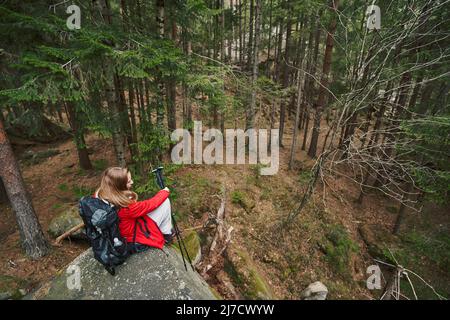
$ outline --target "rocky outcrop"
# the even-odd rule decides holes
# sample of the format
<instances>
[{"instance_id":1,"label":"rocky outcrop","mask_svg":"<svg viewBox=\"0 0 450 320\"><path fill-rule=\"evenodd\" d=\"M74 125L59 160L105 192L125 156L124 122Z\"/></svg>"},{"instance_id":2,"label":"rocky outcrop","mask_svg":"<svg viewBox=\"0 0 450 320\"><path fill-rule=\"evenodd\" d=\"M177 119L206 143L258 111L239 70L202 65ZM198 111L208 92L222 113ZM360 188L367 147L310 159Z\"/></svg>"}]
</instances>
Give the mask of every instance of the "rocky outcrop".
<instances>
[{"instance_id":1,"label":"rocky outcrop","mask_svg":"<svg viewBox=\"0 0 450 320\"><path fill-rule=\"evenodd\" d=\"M30 284L26 280L11 276L7 275L0 275L0 300L10 300L21 299L26 293Z\"/></svg>"},{"instance_id":2,"label":"rocky outcrop","mask_svg":"<svg viewBox=\"0 0 450 320\"><path fill-rule=\"evenodd\" d=\"M178 300L193 299L216 299L208 285L198 274L191 269L185 270L181 258L174 248L164 248L164 252L156 249L150 249L145 252L133 255L122 265L116 268L116 276L111 276L94 258L90 248L72 262L67 268L63 270L51 281L47 283L25 298L30 299L59 299L63 300L70 299L82 300L87 299L104 299L143 300L154 299L161 300L174 299Z\"/></svg>"},{"instance_id":3,"label":"rocky outcrop","mask_svg":"<svg viewBox=\"0 0 450 320\"><path fill-rule=\"evenodd\" d=\"M378 258L390 263L396 263L390 256L386 254L387 249L388 245L387 244L395 242L394 236L389 232L381 228L375 226L367 225L361 225L358 229L359 234L366 246L369 254L374 258Z\"/></svg>"},{"instance_id":4,"label":"rocky outcrop","mask_svg":"<svg viewBox=\"0 0 450 320\"><path fill-rule=\"evenodd\" d=\"M328 294L328 290L326 286L322 283L320 281L316 281L308 286L301 294L301 298L304 300L326 300L327 294Z\"/></svg>"},{"instance_id":5,"label":"rocky outcrop","mask_svg":"<svg viewBox=\"0 0 450 320\"><path fill-rule=\"evenodd\" d=\"M234 284L239 290L245 299L258 300L262 300L273 299L274 297L268 282L259 271L256 265L250 256L245 252L233 246L230 246L227 251L227 257L225 261L224 269L232 280Z\"/></svg>"},{"instance_id":6,"label":"rocky outcrop","mask_svg":"<svg viewBox=\"0 0 450 320\"><path fill-rule=\"evenodd\" d=\"M67 231L83 222L78 212L78 207L74 206L67 209L53 218L50 223L48 228L48 232L52 237L56 238L63 234ZM87 240L84 230L83 228L70 235L70 239L76 239Z\"/></svg>"},{"instance_id":7,"label":"rocky outcrop","mask_svg":"<svg viewBox=\"0 0 450 320\"><path fill-rule=\"evenodd\" d=\"M185 247L194 266L200 261L202 256L201 252L201 248L200 239L198 233L194 231L190 231L184 238L183 236L183 240ZM174 246L177 251L180 251L179 246L179 242L178 244L177 238L174 238Z\"/></svg>"}]
</instances>

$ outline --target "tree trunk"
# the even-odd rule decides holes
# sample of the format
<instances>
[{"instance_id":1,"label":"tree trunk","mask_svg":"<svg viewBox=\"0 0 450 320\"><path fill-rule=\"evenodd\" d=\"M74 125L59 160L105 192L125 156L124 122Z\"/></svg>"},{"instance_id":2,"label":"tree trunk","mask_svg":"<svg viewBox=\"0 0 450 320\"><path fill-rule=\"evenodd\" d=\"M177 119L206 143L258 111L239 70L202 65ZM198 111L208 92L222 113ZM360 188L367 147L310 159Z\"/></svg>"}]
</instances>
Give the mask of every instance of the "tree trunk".
<instances>
[{"instance_id":1,"label":"tree trunk","mask_svg":"<svg viewBox=\"0 0 450 320\"><path fill-rule=\"evenodd\" d=\"M5 187L1 178L0 179L0 204L4 204L9 203L9 202Z\"/></svg>"},{"instance_id":2,"label":"tree trunk","mask_svg":"<svg viewBox=\"0 0 450 320\"><path fill-rule=\"evenodd\" d=\"M252 88L250 106L247 113L246 126L246 130L254 127L254 122L256 103L256 90L257 92L256 84L258 76L258 70L259 62L258 55L259 51L260 31L260 20L262 7L261 2L263 0L256 0L255 15L255 37L254 49L253 51L254 55L252 61L253 65L252 72Z\"/></svg>"},{"instance_id":3,"label":"tree trunk","mask_svg":"<svg viewBox=\"0 0 450 320\"><path fill-rule=\"evenodd\" d=\"M328 32L324 57L322 74L318 96L317 102L315 106L315 110L314 119L313 129L308 155L311 157L315 157L316 155L317 146L320 132L320 124L321 118L325 103L328 91L328 79L331 68L332 54L333 47L334 43L333 37L336 30L337 25L337 21L335 17L334 17L330 24ZM339 0L333 0L332 3L332 9L335 14L338 7Z\"/></svg>"},{"instance_id":4,"label":"tree trunk","mask_svg":"<svg viewBox=\"0 0 450 320\"><path fill-rule=\"evenodd\" d=\"M24 183L19 165L15 158L11 145L8 139L4 128L2 116L0 116L0 177L4 184L12 209L14 210L21 238L22 245L27 255L34 259L41 258L49 252L49 245L45 238L33 207L31 200Z\"/></svg>"},{"instance_id":5,"label":"tree trunk","mask_svg":"<svg viewBox=\"0 0 450 320\"><path fill-rule=\"evenodd\" d=\"M286 31L285 52L283 66L283 78L282 85L284 89L288 88L289 84L289 65L288 67L290 48L291 24L292 24L291 17L291 7L287 1L288 17L286 25ZM286 113L286 100L285 102L286 97L283 96L280 106L280 124L279 143L280 147L283 147L283 140L285 123Z\"/></svg>"},{"instance_id":6,"label":"tree trunk","mask_svg":"<svg viewBox=\"0 0 450 320\"><path fill-rule=\"evenodd\" d=\"M402 222L403 222L406 209L406 206L404 201L401 201L400 207L398 213L394 226L393 230L393 234L397 234L396 235L399 233ZM413 190L413 188L412 184L410 184L407 189L407 190L403 195L403 199L408 198L408 194Z\"/></svg>"},{"instance_id":7,"label":"tree trunk","mask_svg":"<svg viewBox=\"0 0 450 320\"><path fill-rule=\"evenodd\" d=\"M303 69L303 56L301 59L300 65L300 69L297 75L297 101L295 119L294 131L293 136L291 150L289 165L289 169L292 170L293 168L294 159L297 142L299 127L301 100L302 102L302 89L304 80L304 76L302 71Z\"/></svg>"},{"instance_id":8,"label":"tree trunk","mask_svg":"<svg viewBox=\"0 0 450 320\"><path fill-rule=\"evenodd\" d=\"M254 0L250 0L249 23L249 36L248 40L247 57L247 69L250 70L252 66L252 61L253 53L252 55L253 45L254 41L253 40L254 35L253 34L253 23L255 14L254 11ZM256 30L255 33L256 35Z\"/></svg>"},{"instance_id":9,"label":"tree trunk","mask_svg":"<svg viewBox=\"0 0 450 320\"><path fill-rule=\"evenodd\" d=\"M272 30L272 8L273 0L270 0L269 9L269 25L268 44L268 50L266 62L266 77L269 77L271 62L270 64L271 58Z\"/></svg>"},{"instance_id":10,"label":"tree trunk","mask_svg":"<svg viewBox=\"0 0 450 320\"><path fill-rule=\"evenodd\" d=\"M80 122L73 102L68 102L65 104L66 108L66 112L68 116L69 123L73 134L79 160L80 167L85 170L90 170L93 168L88 155L87 148L85 141L82 127L80 126Z\"/></svg>"},{"instance_id":11,"label":"tree trunk","mask_svg":"<svg viewBox=\"0 0 450 320\"><path fill-rule=\"evenodd\" d=\"M121 128L120 113L120 109L119 105L120 101L120 93L116 92L115 79L115 72L111 68L114 64L110 62L106 59L104 62L104 69L106 81L105 86L106 98L108 107L109 115L112 125L111 127L113 143L117 164L122 167L126 167L125 154L125 138ZM112 16L110 6L108 0L99 1L102 16L106 24L112 24Z\"/></svg>"}]
</instances>

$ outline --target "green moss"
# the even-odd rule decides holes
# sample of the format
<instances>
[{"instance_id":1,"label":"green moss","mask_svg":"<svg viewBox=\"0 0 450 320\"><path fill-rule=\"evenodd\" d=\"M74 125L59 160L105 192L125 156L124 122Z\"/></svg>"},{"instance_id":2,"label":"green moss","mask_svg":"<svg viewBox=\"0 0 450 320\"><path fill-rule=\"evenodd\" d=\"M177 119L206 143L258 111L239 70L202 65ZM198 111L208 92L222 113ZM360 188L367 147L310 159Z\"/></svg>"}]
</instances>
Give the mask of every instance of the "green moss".
<instances>
[{"instance_id":1,"label":"green moss","mask_svg":"<svg viewBox=\"0 0 450 320\"><path fill-rule=\"evenodd\" d=\"M236 204L240 206L248 213L254 208L255 204L252 200L248 198L247 194L239 190L235 190L231 193L231 197L232 203Z\"/></svg>"},{"instance_id":2,"label":"green moss","mask_svg":"<svg viewBox=\"0 0 450 320\"><path fill-rule=\"evenodd\" d=\"M97 171L104 171L108 166L108 161L105 159L96 159L98 160L93 160L92 163L93 168Z\"/></svg>"},{"instance_id":3,"label":"green moss","mask_svg":"<svg viewBox=\"0 0 450 320\"><path fill-rule=\"evenodd\" d=\"M212 287L209 287L209 288L212 293L216 298L218 300L223 300L223 297L219 294L217 290Z\"/></svg>"},{"instance_id":4,"label":"green moss","mask_svg":"<svg viewBox=\"0 0 450 320\"><path fill-rule=\"evenodd\" d=\"M450 273L450 236L445 233L436 233L431 236L427 236L414 231L411 231L402 237L402 239L412 252L416 252L426 257L438 265L444 272Z\"/></svg>"},{"instance_id":5,"label":"green moss","mask_svg":"<svg viewBox=\"0 0 450 320\"><path fill-rule=\"evenodd\" d=\"M326 254L326 259L333 268L339 273L345 277L349 277L351 273L350 271L349 264L352 253L359 252L359 246L351 240L348 234L342 225L328 225L327 227L328 231L326 235L326 239L323 239L321 245Z\"/></svg>"},{"instance_id":6,"label":"green moss","mask_svg":"<svg viewBox=\"0 0 450 320\"><path fill-rule=\"evenodd\" d=\"M7 299L15 299L13 300L22 299L23 295L20 289L26 289L28 285L29 285L27 281L19 278L6 275L0 275L0 300Z\"/></svg>"},{"instance_id":7,"label":"green moss","mask_svg":"<svg viewBox=\"0 0 450 320\"><path fill-rule=\"evenodd\" d=\"M244 201L244 194L240 191L236 190L231 193L231 195L232 203L241 205Z\"/></svg>"},{"instance_id":8,"label":"green moss","mask_svg":"<svg viewBox=\"0 0 450 320\"><path fill-rule=\"evenodd\" d=\"M195 176L191 173L187 173L184 175L177 177L177 190L172 189L170 190L178 191L178 195L176 203L174 202L175 206L179 212L181 217L193 217L198 219L202 217L204 213L213 210L217 210L216 199L217 199L214 195L218 193L218 184L210 180L200 176ZM170 198L174 200L172 193Z\"/></svg>"},{"instance_id":9,"label":"green moss","mask_svg":"<svg viewBox=\"0 0 450 320\"><path fill-rule=\"evenodd\" d=\"M184 238L183 236L183 241L187 250L188 253L193 263L198 259L200 254L199 254L201 246L200 245L200 238L197 233L198 232L192 231L190 231ZM175 238L173 246L179 253L180 251L178 242Z\"/></svg>"},{"instance_id":10,"label":"green moss","mask_svg":"<svg viewBox=\"0 0 450 320\"><path fill-rule=\"evenodd\" d=\"M300 184L305 185L311 180L312 175L312 171L310 170L302 170L298 176L298 182L299 180Z\"/></svg>"},{"instance_id":11,"label":"green moss","mask_svg":"<svg viewBox=\"0 0 450 320\"><path fill-rule=\"evenodd\" d=\"M243 285L244 282L242 278L239 274L236 269L231 262L227 259L225 259L224 264L224 271L228 274L235 285L239 286Z\"/></svg>"},{"instance_id":12,"label":"green moss","mask_svg":"<svg viewBox=\"0 0 450 320\"><path fill-rule=\"evenodd\" d=\"M273 299L273 294L263 278L259 273L254 263L246 253L240 250L236 249L234 251L236 258L229 260L225 260L224 269L230 277L234 284L238 287L245 298L254 300L265 299Z\"/></svg>"},{"instance_id":13,"label":"green moss","mask_svg":"<svg viewBox=\"0 0 450 320\"><path fill-rule=\"evenodd\" d=\"M249 287L247 291L246 289L246 296L250 298L251 299L267 299L271 297L269 290L264 281L258 273L254 270L250 270L249 282L250 286Z\"/></svg>"},{"instance_id":14,"label":"green moss","mask_svg":"<svg viewBox=\"0 0 450 320\"><path fill-rule=\"evenodd\" d=\"M58 189L63 192L68 192L69 190L69 186L68 188L67 184L63 183L58 185Z\"/></svg>"},{"instance_id":15,"label":"green moss","mask_svg":"<svg viewBox=\"0 0 450 320\"><path fill-rule=\"evenodd\" d=\"M90 188L88 187L75 185L75 186L72 187L72 193L77 197L75 198L80 199L84 196L93 194L95 190L94 188Z\"/></svg>"}]
</instances>

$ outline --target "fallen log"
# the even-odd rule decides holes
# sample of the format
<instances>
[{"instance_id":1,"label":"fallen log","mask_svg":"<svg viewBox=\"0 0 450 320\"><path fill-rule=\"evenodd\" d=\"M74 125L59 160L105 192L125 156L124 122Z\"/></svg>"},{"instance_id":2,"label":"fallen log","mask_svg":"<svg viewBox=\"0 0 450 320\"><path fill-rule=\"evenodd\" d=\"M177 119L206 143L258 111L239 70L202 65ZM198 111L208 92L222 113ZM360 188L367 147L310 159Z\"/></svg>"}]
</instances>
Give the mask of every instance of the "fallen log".
<instances>
[{"instance_id":1,"label":"fallen log","mask_svg":"<svg viewBox=\"0 0 450 320\"><path fill-rule=\"evenodd\" d=\"M72 234L76 232L82 228L84 227L84 223L81 223L73 227L61 235L62 236L57 237L54 243L54 245L59 246L61 245L61 241L68 237Z\"/></svg>"}]
</instances>

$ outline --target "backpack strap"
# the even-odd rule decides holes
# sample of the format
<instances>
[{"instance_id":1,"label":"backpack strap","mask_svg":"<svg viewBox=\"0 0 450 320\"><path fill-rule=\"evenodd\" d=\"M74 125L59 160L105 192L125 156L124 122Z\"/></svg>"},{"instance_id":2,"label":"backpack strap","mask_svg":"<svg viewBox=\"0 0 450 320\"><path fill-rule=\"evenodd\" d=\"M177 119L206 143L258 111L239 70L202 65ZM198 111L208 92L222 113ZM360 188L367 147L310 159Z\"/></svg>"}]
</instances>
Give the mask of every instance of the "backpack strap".
<instances>
[{"instance_id":1,"label":"backpack strap","mask_svg":"<svg viewBox=\"0 0 450 320\"><path fill-rule=\"evenodd\" d=\"M149 229L146 221L145 218L142 217L141 219L142 219L145 229L145 232L143 229L141 225L140 226L141 230L144 234L147 237L145 238L150 238L151 234L150 230Z\"/></svg>"},{"instance_id":2,"label":"backpack strap","mask_svg":"<svg viewBox=\"0 0 450 320\"><path fill-rule=\"evenodd\" d=\"M136 248L136 242L137 226L138 222L136 219L135 223L133 235L132 248L132 249L135 253L137 251Z\"/></svg>"}]
</instances>

